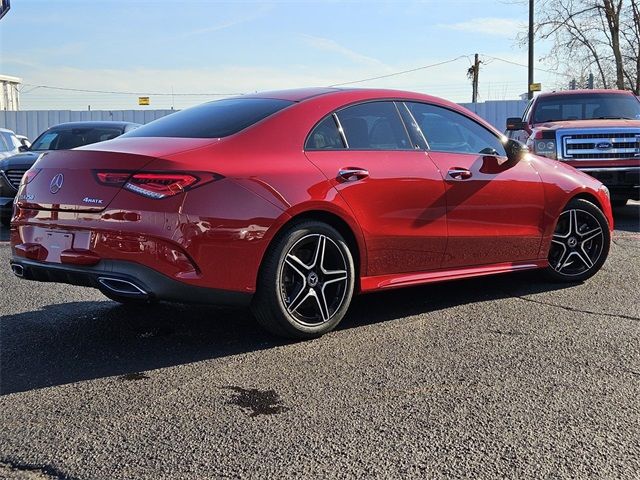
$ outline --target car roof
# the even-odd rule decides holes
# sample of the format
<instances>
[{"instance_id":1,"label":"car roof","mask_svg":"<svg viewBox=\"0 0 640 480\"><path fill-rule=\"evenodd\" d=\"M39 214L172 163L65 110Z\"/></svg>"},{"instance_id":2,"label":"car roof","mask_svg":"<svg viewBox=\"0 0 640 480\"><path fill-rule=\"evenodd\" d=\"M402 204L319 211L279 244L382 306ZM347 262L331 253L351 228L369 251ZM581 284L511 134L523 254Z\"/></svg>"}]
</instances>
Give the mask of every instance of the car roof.
<instances>
[{"instance_id":1,"label":"car roof","mask_svg":"<svg viewBox=\"0 0 640 480\"><path fill-rule=\"evenodd\" d=\"M391 89L369 88L342 88L321 87L317 88L294 89L264 92L260 92L235 98L243 98L247 97L258 98L270 98L288 100L296 102L301 102L309 100L319 101L339 96L344 103L372 100L392 99L405 100L427 101L433 103L448 106L459 109L458 105L444 99L425 94L415 92Z\"/></svg>"},{"instance_id":2,"label":"car roof","mask_svg":"<svg viewBox=\"0 0 640 480\"><path fill-rule=\"evenodd\" d=\"M581 89L577 90L566 90L550 92L546 92L538 94L535 98L565 95L595 94L609 94L628 95L632 95L632 92L624 90L608 89Z\"/></svg>"},{"instance_id":3,"label":"car roof","mask_svg":"<svg viewBox=\"0 0 640 480\"><path fill-rule=\"evenodd\" d=\"M140 124L135 123L131 122L119 121L79 121L77 122L67 122L59 124L53 126L48 128L47 130L51 130L71 128L93 128L124 127L129 125L134 126L140 126Z\"/></svg>"},{"instance_id":4,"label":"car roof","mask_svg":"<svg viewBox=\"0 0 640 480\"><path fill-rule=\"evenodd\" d=\"M234 98L266 98L299 102L314 97L342 91L342 89L327 87L311 87L307 88L303 88L258 92L250 94L246 94Z\"/></svg>"}]
</instances>

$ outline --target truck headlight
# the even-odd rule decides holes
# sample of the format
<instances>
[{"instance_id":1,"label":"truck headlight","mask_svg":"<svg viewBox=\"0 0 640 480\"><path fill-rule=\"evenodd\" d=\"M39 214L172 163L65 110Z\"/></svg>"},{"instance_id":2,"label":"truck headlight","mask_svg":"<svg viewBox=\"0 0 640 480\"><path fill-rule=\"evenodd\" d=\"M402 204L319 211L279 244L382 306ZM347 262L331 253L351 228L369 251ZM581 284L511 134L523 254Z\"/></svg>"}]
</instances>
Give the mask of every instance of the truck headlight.
<instances>
[{"instance_id":1,"label":"truck headlight","mask_svg":"<svg viewBox=\"0 0 640 480\"><path fill-rule=\"evenodd\" d=\"M535 154L549 158L553 159L557 159L557 152L556 143L555 139L533 139L533 150Z\"/></svg>"}]
</instances>

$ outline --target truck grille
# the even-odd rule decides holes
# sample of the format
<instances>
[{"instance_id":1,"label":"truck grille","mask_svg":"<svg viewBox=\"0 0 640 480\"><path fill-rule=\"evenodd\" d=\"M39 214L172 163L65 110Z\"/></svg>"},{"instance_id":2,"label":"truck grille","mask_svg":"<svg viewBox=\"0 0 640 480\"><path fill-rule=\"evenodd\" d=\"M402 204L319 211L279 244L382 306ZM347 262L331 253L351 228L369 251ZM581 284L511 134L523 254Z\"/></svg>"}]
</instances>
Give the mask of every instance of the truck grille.
<instances>
[{"instance_id":1,"label":"truck grille","mask_svg":"<svg viewBox=\"0 0 640 480\"><path fill-rule=\"evenodd\" d=\"M18 188L23 177L27 169L11 169L13 170L8 170L4 173L12 186L17 189Z\"/></svg>"},{"instance_id":2,"label":"truck grille","mask_svg":"<svg viewBox=\"0 0 640 480\"><path fill-rule=\"evenodd\" d=\"M610 133L602 133L574 134L562 136L562 158L568 160L583 159L587 160L596 159L620 159L640 157L640 132L614 132Z\"/></svg>"}]
</instances>

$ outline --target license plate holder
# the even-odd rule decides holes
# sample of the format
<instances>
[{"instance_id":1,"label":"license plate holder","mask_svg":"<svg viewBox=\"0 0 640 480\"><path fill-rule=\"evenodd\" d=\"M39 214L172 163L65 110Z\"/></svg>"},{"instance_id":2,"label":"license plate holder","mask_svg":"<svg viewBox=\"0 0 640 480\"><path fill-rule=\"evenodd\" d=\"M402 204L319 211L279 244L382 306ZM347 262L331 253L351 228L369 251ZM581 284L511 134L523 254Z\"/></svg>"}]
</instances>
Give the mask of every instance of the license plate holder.
<instances>
[{"instance_id":1,"label":"license plate holder","mask_svg":"<svg viewBox=\"0 0 640 480\"><path fill-rule=\"evenodd\" d=\"M44 233L42 240L41 245L45 247L48 253L46 260L48 262L57 263L61 263L60 255L62 251L67 250L72 248L74 235L72 233L57 231L49 231L49 230Z\"/></svg>"}]
</instances>

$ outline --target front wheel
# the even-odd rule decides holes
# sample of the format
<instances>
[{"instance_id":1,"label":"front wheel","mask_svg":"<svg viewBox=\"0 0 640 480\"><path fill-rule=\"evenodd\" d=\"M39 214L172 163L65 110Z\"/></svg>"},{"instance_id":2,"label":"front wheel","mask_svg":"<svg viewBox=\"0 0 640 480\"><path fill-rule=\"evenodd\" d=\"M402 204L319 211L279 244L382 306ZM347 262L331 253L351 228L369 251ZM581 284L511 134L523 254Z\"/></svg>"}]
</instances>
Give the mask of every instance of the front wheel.
<instances>
[{"instance_id":1,"label":"front wheel","mask_svg":"<svg viewBox=\"0 0 640 480\"><path fill-rule=\"evenodd\" d=\"M583 199L572 199L559 216L553 236L548 258L549 262L547 273L553 280L567 282L579 282L587 279L597 273L604 263L608 255L610 243L610 234L608 222L600 209L592 203Z\"/></svg>"},{"instance_id":2,"label":"front wheel","mask_svg":"<svg viewBox=\"0 0 640 480\"><path fill-rule=\"evenodd\" d=\"M345 315L353 296L355 272L353 257L342 235L330 225L315 221L303 221L293 225L278 235L266 255L260 274L252 308L255 317L262 326L276 335L301 339L317 337L334 329Z\"/></svg>"}]
</instances>

